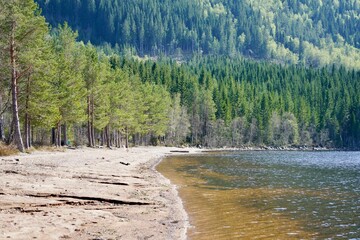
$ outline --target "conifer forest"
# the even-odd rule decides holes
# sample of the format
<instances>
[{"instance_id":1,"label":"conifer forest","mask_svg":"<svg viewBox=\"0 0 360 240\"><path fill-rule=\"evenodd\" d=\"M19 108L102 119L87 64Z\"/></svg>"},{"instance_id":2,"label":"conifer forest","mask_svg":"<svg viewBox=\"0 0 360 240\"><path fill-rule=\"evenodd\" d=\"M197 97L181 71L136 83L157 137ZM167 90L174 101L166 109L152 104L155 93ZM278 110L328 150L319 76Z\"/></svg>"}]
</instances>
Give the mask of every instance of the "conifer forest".
<instances>
[{"instance_id":1,"label":"conifer forest","mask_svg":"<svg viewBox=\"0 0 360 240\"><path fill-rule=\"evenodd\" d=\"M1 144L13 145L22 152L34 146L51 145L122 147L145 145L224 147L268 146L277 147L320 147L350 149L360 149L360 0L270 0L266 1L240 0L138 0L134 1L74 0L0 0L0 140Z\"/></svg>"}]
</instances>

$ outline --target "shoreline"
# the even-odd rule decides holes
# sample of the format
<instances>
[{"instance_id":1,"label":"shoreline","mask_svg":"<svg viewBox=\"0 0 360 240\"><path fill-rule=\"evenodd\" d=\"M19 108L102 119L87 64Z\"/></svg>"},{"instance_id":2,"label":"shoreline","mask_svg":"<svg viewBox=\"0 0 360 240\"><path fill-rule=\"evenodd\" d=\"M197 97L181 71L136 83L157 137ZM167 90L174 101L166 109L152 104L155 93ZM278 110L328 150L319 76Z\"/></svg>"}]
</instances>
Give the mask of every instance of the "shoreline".
<instances>
[{"instance_id":1,"label":"shoreline","mask_svg":"<svg viewBox=\"0 0 360 240\"><path fill-rule=\"evenodd\" d=\"M181 227L180 232L178 236L180 238L173 238L175 239L186 240L187 238L187 231L190 226L189 221L189 216L185 209L183 202L179 194L178 187L177 185L171 182L171 180L162 175L159 171L156 170L156 167L160 164L162 160L168 156L163 156L159 158L150 166L152 167L148 168L155 173L160 178L160 182L165 182L170 185L170 195L166 198L171 201L172 201L171 208L171 216L173 216L173 222L178 221L180 222ZM171 230L174 232L177 230L173 229ZM181 219L180 221L174 219Z\"/></svg>"},{"instance_id":2,"label":"shoreline","mask_svg":"<svg viewBox=\"0 0 360 240\"><path fill-rule=\"evenodd\" d=\"M15 156L0 157L0 176L2 180L0 184L0 239L131 239L187 239L186 233L189 226L189 220L176 186L156 170L156 166L168 155L180 155L179 151L185 150L195 154L202 150L190 148L184 149L165 147L137 147L129 150L121 149L110 150L85 148L60 152L43 152L37 151L30 154L22 154Z\"/></svg>"}]
</instances>

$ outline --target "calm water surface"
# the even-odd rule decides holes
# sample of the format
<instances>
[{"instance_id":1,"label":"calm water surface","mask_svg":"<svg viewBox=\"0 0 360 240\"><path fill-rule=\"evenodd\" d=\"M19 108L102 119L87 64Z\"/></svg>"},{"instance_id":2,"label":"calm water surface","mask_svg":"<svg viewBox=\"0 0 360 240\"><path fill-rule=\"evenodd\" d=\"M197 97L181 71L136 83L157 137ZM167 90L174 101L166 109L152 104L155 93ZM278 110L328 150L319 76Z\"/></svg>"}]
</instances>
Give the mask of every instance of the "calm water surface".
<instances>
[{"instance_id":1,"label":"calm water surface","mask_svg":"<svg viewBox=\"0 0 360 240\"><path fill-rule=\"evenodd\" d=\"M266 152L242 151L234 152L212 153L194 156L171 157L166 159L158 166L158 170L180 187L180 194L190 218L191 227L188 233L189 239L267 239L271 238L280 239L360 239L360 152L278 152L274 151Z\"/></svg>"}]
</instances>

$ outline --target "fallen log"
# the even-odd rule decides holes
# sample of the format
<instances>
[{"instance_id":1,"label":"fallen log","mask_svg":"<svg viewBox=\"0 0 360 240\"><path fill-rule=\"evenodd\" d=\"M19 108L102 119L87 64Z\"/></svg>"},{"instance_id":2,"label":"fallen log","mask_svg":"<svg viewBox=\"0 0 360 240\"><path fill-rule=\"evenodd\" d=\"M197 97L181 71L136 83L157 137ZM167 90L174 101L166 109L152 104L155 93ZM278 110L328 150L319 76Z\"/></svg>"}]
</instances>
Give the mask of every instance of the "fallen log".
<instances>
[{"instance_id":1,"label":"fallen log","mask_svg":"<svg viewBox=\"0 0 360 240\"><path fill-rule=\"evenodd\" d=\"M151 205L151 203L146 202L130 201L115 199L104 198L100 197L82 196L71 195L57 194L49 194L43 193L45 194L28 194L27 196L31 197L44 198L65 198L76 199L86 201L94 201L103 202L111 204L120 205Z\"/></svg>"}]
</instances>

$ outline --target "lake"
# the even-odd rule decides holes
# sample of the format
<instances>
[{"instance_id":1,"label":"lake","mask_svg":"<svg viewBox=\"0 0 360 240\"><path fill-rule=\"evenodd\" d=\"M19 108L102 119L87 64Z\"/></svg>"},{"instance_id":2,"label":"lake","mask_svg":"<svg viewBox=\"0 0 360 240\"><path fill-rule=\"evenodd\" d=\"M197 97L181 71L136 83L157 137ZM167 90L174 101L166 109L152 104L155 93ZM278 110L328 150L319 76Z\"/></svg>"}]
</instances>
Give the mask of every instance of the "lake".
<instances>
[{"instance_id":1,"label":"lake","mask_svg":"<svg viewBox=\"0 0 360 240\"><path fill-rule=\"evenodd\" d=\"M282 239L360 239L360 152L316 151L318 152L300 151L235 151L233 152L219 152L197 155L186 155L166 158L158 165L157 170L179 187L179 192L189 216L191 226L188 232L189 239L267 239L271 238Z\"/></svg>"}]
</instances>

